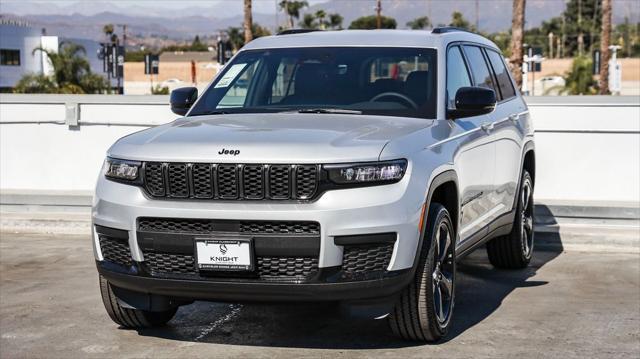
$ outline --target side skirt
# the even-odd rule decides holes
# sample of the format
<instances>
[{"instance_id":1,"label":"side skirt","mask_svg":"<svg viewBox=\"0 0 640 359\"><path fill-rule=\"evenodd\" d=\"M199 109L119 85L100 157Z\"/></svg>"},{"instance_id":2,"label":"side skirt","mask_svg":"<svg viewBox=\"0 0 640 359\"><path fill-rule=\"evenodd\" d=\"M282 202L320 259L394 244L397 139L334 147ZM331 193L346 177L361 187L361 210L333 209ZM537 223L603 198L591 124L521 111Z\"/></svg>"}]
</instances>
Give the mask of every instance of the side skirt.
<instances>
[{"instance_id":1,"label":"side skirt","mask_svg":"<svg viewBox=\"0 0 640 359\"><path fill-rule=\"evenodd\" d=\"M493 238L509 234L512 230L515 216L515 210L506 213L495 219L490 223L472 235L459 246L456 250L456 261L460 260Z\"/></svg>"}]
</instances>

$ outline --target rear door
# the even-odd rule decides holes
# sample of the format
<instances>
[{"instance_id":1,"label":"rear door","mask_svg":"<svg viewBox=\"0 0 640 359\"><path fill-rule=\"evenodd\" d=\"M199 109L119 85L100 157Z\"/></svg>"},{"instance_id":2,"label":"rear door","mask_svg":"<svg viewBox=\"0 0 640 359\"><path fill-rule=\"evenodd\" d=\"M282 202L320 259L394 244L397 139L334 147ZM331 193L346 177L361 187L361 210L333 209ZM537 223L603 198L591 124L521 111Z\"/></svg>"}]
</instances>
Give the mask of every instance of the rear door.
<instances>
[{"instance_id":1,"label":"rear door","mask_svg":"<svg viewBox=\"0 0 640 359\"><path fill-rule=\"evenodd\" d=\"M476 235L481 237L488 232L487 224L492 206L487 200L487 195L493 186L495 166L495 147L488 131L482 128L491 122L487 115L457 119L450 122L453 127L452 136L459 136L459 149L454 158L454 162L457 170L461 198L460 231L460 241L462 242ZM465 59L461 46L450 46L447 52L447 108L455 108L455 97L457 90L461 87L473 86L474 82Z\"/></svg>"},{"instance_id":2,"label":"rear door","mask_svg":"<svg viewBox=\"0 0 640 359\"><path fill-rule=\"evenodd\" d=\"M498 85L500 99L493 114L493 134L496 146L496 170L494 178L494 190L499 208L496 214L500 215L511 211L514 201L520 174L522 145L525 134L521 125L521 116L525 116L526 106L521 97L518 96L501 54L490 49L485 49L486 58L488 59L494 74L494 80Z\"/></svg>"}]
</instances>

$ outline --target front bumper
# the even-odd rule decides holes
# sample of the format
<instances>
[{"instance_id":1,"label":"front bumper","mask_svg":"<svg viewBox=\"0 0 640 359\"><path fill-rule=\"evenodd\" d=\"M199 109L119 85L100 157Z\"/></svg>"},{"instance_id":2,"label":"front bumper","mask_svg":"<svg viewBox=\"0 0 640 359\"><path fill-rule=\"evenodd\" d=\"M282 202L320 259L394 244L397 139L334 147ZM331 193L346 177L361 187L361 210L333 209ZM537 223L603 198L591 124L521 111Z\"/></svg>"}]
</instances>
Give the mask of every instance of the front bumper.
<instances>
[{"instance_id":1,"label":"front bumper","mask_svg":"<svg viewBox=\"0 0 640 359\"><path fill-rule=\"evenodd\" d=\"M363 235L382 233L396 233L397 237L387 271L396 271L413 267L419 236L418 226L425 192L424 183L413 179L409 170L401 182L390 185L328 191L313 203L286 203L260 202L155 200L147 197L140 188L107 180L102 175L98 181L92 211L92 224L127 231L130 251L133 261L144 262L144 255L138 244L137 231L137 219L141 217L190 218L199 218L224 220L279 221L312 221L320 223L320 248L318 262L318 268L341 266L344 248L333 241L336 236ZM94 252L96 260L103 260L97 236L94 231Z\"/></svg>"}]
</instances>

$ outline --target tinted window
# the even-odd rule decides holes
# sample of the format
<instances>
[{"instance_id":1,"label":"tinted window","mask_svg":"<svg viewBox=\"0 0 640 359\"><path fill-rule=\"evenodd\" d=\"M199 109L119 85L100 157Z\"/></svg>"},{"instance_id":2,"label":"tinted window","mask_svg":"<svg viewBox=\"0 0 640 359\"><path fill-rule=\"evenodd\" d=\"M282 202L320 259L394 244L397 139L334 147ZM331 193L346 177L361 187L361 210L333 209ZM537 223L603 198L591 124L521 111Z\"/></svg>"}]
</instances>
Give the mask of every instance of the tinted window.
<instances>
[{"instance_id":1,"label":"tinted window","mask_svg":"<svg viewBox=\"0 0 640 359\"><path fill-rule=\"evenodd\" d=\"M4 49L0 49L0 65L9 66L19 66L20 64L20 51L18 50Z\"/></svg>"},{"instance_id":2,"label":"tinted window","mask_svg":"<svg viewBox=\"0 0 640 359\"><path fill-rule=\"evenodd\" d=\"M468 73L463 57L459 48L457 47L452 47L448 50L447 59L447 94L448 108L455 108L455 96L458 88L471 86L471 82Z\"/></svg>"},{"instance_id":3,"label":"tinted window","mask_svg":"<svg viewBox=\"0 0 640 359\"><path fill-rule=\"evenodd\" d=\"M503 99L507 99L511 98L515 96L515 91L510 78L508 71L505 66L501 55L494 51L488 50L486 52L495 73L502 96Z\"/></svg>"},{"instance_id":4,"label":"tinted window","mask_svg":"<svg viewBox=\"0 0 640 359\"><path fill-rule=\"evenodd\" d=\"M494 85L491 73L488 68L481 50L479 47L473 46L464 46L465 52L470 65L474 80L475 86L487 88L496 91L496 98L499 94L494 86Z\"/></svg>"},{"instance_id":5,"label":"tinted window","mask_svg":"<svg viewBox=\"0 0 640 359\"><path fill-rule=\"evenodd\" d=\"M409 48L355 47L311 47L307 48L289 48L242 51L227 65L190 112L192 116L202 115L212 112L238 113L263 112L284 112L308 109L340 109L360 111L364 114L434 118L436 113L437 86L436 51L432 49Z\"/></svg>"}]
</instances>

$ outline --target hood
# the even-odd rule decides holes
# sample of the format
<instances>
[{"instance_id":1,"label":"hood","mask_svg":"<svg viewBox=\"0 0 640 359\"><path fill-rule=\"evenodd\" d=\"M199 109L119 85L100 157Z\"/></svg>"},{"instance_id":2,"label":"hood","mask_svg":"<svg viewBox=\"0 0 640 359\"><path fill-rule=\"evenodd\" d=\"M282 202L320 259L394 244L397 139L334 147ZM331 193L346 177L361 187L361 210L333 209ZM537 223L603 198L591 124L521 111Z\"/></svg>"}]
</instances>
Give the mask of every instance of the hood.
<instances>
[{"instance_id":1,"label":"hood","mask_svg":"<svg viewBox=\"0 0 640 359\"><path fill-rule=\"evenodd\" d=\"M155 161L234 163L319 163L369 161L377 161L384 146L391 140L430 126L434 121L425 119L382 116L331 114L270 113L266 114L235 114L189 117L179 119L171 123L132 134L121 139L110 148L108 155L115 158Z\"/></svg>"}]
</instances>

